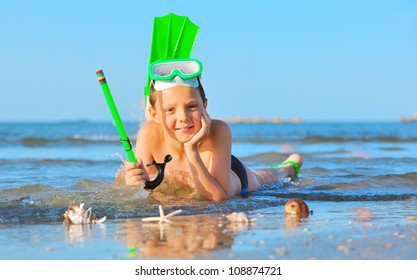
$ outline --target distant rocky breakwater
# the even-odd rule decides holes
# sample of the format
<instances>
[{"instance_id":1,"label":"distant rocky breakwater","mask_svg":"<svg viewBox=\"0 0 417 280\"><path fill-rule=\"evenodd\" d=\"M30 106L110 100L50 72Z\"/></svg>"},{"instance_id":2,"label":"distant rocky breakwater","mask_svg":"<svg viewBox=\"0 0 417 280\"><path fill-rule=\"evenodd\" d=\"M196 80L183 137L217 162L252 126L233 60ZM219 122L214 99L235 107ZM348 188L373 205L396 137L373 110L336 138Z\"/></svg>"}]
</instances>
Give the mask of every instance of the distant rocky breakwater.
<instances>
[{"instance_id":1,"label":"distant rocky breakwater","mask_svg":"<svg viewBox=\"0 0 417 280\"><path fill-rule=\"evenodd\" d=\"M298 124L303 123L303 120L301 118L297 117L287 119L283 118L275 117L270 118L252 117L244 117L238 116L236 117L230 117L220 118L223 120L228 123L233 124L245 123L250 124L266 123L279 124L283 124L287 123Z\"/></svg>"},{"instance_id":2,"label":"distant rocky breakwater","mask_svg":"<svg viewBox=\"0 0 417 280\"><path fill-rule=\"evenodd\" d=\"M412 117L404 117L400 118L400 122L403 123L417 123L417 112L414 112Z\"/></svg>"}]
</instances>

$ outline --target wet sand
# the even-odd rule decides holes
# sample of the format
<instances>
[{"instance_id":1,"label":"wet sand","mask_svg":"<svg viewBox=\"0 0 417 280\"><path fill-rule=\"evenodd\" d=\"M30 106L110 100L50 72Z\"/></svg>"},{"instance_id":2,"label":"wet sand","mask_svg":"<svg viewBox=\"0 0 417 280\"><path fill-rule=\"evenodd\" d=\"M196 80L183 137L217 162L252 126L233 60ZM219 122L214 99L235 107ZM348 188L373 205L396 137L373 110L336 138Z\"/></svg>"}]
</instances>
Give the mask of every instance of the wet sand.
<instances>
[{"instance_id":1,"label":"wet sand","mask_svg":"<svg viewBox=\"0 0 417 280\"><path fill-rule=\"evenodd\" d=\"M362 202L307 202L313 214L306 218L285 215L283 206L273 207L246 212L248 218L255 218L256 222L246 223L233 223L226 218L226 214L179 215L170 218L173 224L162 224L142 221L138 218L106 221L103 225L66 225L58 223L29 225L0 225L0 232L0 259L40 259L44 260L57 259L68 260L89 259L93 260L114 259L218 259L308 260L312 259L325 260L417 260L417 223L415 216L416 200L407 201L382 203Z\"/></svg>"}]
</instances>

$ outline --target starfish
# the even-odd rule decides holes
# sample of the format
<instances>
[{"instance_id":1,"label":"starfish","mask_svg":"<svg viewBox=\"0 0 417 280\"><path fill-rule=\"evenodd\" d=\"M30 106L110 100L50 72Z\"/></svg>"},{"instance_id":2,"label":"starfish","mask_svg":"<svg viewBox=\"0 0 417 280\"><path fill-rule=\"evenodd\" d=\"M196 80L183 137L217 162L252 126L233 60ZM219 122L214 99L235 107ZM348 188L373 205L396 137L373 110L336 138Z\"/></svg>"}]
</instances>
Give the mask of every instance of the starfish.
<instances>
[{"instance_id":1,"label":"starfish","mask_svg":"<svg viewBox=\"0 0 417 280\"><path fill-rule=\"evenodd\" d=\"M159 205L159 207L160 217L156 217L142 218L142 221L146 222L153 221L159 221L160 224L165 223L173 224L172 223L168 218L169 218L181 212L181 210L178 210L171 213L167 215L165 215L161 205Z\"/></svg>"}]
</instances>

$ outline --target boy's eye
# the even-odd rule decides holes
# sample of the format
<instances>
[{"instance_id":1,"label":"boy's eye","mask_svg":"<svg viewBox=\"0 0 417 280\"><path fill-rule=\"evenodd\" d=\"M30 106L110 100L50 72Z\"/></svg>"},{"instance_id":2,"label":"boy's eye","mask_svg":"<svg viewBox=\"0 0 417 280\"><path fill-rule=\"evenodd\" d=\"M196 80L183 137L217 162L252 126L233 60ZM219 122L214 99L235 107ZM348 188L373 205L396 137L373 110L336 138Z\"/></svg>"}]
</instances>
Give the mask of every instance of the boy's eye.
<instances>
[{"instance_id":1,"label":"boy's eye","mask_svg":"<svg viewBox=\"0 0 417 280\"><path fill-rule=\"evenodd\" d=\"M188 106L190 109L194 109L198 108L198 105L196 104L191 104Z\"/></svg>"},{"instance_id":2,"label":"boy's eye","mask_svg":"<svg viewBox=\"0 0 417 280\"><path fill-rule=\"evenodd\" d=\"M166 113L170 113L174 112L174 108L169 108L171 107L167 108L164 110Z\"/></svg>"}]
</instances>

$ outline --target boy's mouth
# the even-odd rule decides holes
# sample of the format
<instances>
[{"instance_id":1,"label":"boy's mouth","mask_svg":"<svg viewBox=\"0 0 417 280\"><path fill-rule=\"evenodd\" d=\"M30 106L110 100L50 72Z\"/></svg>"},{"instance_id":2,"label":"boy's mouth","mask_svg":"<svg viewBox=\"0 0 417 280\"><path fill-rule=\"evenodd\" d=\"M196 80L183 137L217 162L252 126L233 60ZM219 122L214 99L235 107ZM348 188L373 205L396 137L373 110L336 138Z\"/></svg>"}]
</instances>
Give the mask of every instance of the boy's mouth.
<instances>
[{"instance_id":1,"label":"boy's mouth","mask_svg":"<svg viewBox=\"0 0 417 280\"><path fill-rule=\"evenodd\" d=\"M190 125L189 126L185 126L174 129L178 131L186 132L190 131L194 126Z\"/></svg>"}]
</instances>

